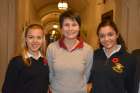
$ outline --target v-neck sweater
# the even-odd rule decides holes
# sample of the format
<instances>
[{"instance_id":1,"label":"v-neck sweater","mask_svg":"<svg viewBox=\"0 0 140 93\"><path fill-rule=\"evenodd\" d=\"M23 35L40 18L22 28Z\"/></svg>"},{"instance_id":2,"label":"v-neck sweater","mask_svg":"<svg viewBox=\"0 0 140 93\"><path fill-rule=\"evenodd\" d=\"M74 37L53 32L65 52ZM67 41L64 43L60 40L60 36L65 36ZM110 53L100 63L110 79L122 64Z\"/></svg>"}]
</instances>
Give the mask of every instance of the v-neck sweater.
<instances>
[{"instance_id":1,"label":"v-neck sweater","mask_svg":"<svg viewBox=\"0 0 140 93\"><path fill-rule=\"evenodd\" d=\"M55 42L50 44L47 49L47 57L49 65L50 71L50 81L52 93L86 93L86 85L89 77L90 71L92 65L93 59L93 51L92 47L87 44L83 42L83 47L78 47L72 51L68 51L67 49L60 46L59 41L57 41Z\"/></svg>"},{"instance_id":2,"label":"v-neck sweater","mask_svg":"<svg viewBox=\"0 0 140 93\"><path fill-rule=\"evenodd\" d=\"M49 82L49 71L48 64L45 63L44 65L43 60L43 59L41 56L38 60L32 59L34 58L29 58L31 62L31 65L29 66L25 65L21 56L17 56L13 58L12 59L9 64L8 67L5 79L2 90L2 93L47 93Z\"/></svg>"},{"instance_id":3,"label":"v-neck sweater","mask_svg":"<svg viewBox=\"0 0 140 93\"><path fill-rule=\"evenodd\" d=\"M103 49L97 49L94 53L94 61L92 69L92 73L90 79L93 83L93 92L91 93L134 93L132 92L134 80L135 63L132 57L123 49L121 49L108 58L107 57L104 52ZM119 64L119 65L124 67L122 68L117 68L117 64ZM115 67L118 69L113 69Z\"/></svg>"}]
</instances>

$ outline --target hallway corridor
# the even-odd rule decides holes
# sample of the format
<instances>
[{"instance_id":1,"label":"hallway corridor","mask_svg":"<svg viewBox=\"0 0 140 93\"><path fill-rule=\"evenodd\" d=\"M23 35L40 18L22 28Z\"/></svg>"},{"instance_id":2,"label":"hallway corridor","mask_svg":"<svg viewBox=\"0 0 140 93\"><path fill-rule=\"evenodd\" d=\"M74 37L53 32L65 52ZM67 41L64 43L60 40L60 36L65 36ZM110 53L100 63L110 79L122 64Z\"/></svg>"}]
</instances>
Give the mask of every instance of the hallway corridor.
<instances>
[{"instance_id":1,"label":"hallway corridor","mask_svg":"<svg viewBox=\"0 0 140 93\"><path fill-rule=\"evenodd\" d=\"M34 23L38 23L43 25L45 29L46 36L54 31L58 34L61 33L60 30L58 20L59 16L63 11L64 10L59 10L57 6L60 0L0 0L0 7L1 5L0 12L0 93L1 93L1 89L5 75L5 73L8 63L11 58L12 57L18 54L21 48L21 37L22 33L28 25ZM87 43L91 45L94 49L98 47L98 43L97 41L98 39L96 35L96 31L98 23L102 20L103 17L112 17L112 18L116 23L125 41L128 48L128 51L131 52L132 50L140 48L140 17L140 0L63 0L68 3L68 9L71 9L78 12L81 16L82 21L81 34L81 35ZM108 14L110 13L111 10L113 14Z\"/></svg>"}]
</instances>

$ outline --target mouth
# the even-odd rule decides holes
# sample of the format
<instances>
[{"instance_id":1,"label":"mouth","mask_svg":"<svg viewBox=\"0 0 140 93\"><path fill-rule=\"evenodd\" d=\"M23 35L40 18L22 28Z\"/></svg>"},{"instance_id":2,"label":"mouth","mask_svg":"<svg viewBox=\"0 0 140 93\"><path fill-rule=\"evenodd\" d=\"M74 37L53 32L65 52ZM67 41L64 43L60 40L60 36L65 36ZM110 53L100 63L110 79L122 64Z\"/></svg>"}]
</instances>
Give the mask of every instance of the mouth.
<instances>
[{"instance_id":1,"label":"mouth","mask_svg":"<svg viewBox=\"0 0 140 93\"><path fill-rule=\"evenodd\" d=\"M106 46L110 46L112 44L109 42L107 42L102 45Z\"/></svg>"},{"instance_id":2,"label":"mouth","mask_svg":"<svg viewBox=\"0 0 140 93\"><path fill-rule=\"evenodd\" d=\"M32 46L33 48L37 48L41 45L35 44L33 44Z\"/></svg>"}]
</instances>

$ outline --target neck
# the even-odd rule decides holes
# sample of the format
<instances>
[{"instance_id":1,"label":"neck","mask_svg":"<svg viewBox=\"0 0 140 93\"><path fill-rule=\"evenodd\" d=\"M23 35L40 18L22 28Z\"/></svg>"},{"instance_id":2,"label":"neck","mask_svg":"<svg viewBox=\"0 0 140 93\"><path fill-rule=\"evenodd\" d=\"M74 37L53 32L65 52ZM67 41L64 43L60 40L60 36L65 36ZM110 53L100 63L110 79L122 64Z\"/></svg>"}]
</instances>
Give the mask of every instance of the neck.
<instances>
[{"instance_id":1,"label":"neck","mask_svg":"<svg viewBox=\"0 0 140 93\"><path fill-rule=\"evenodd\" d=\"M117 45L113 46L115 47L109 49L105 49L106 53L109 55L115 50L117 49Z\"/></svg>"},{"instance_id":2,"label":"neck","mask_svg":"<svg viewBox=\"0 0 140 93\"><path fill-rule=\"evenodd\" d=\"M36 60L38 58L39 52L40 51L33 52L35 51L29 51L34 57Z\"/></svg>"},{"instance_id":3,"label":"neck","mask_svg":"<svg viewBox=\"0 0 140 93\"><path fill-rule=\"evenodd\" d=\"M79 41L75 38L76 39L64 39L64 42L67 48L70 49Z\"/></svg>"}]
</instances>

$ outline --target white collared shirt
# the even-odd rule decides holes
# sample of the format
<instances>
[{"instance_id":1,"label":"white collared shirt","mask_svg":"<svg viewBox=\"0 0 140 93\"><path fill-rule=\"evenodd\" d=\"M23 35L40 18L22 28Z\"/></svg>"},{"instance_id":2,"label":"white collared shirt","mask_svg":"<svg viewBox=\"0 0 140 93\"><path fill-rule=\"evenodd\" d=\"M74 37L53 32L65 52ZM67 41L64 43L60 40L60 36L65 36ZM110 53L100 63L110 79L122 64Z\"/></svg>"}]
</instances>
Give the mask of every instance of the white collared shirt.
<instances>
[{"instance_id":1,"label":"white collared shirt","mask_svg":"<svg viewBox=\"0 0 140 93\"><path fill-rule=\"evenodd\" d=\"M41 54L40 51L37 57L36 57L32 54L29 52L27 52L27 56L26 54L25 58L30 58L31 57L35 59L37 59L43 56Z\"/></svg>"},{"instance_id":2,"label":"white collared shirt","mask_svg":"<svg viewBox=\"0 0 140 93\"><path fill-rule=\"evenodd\" d=\"M110 58L113 54L117 52L121 49L121 45L117 45L117 49L114 50L108 55L104 47L103 48L104 51L106 56L108 57L106 58Z\"/></svg>"}]
</instances>

